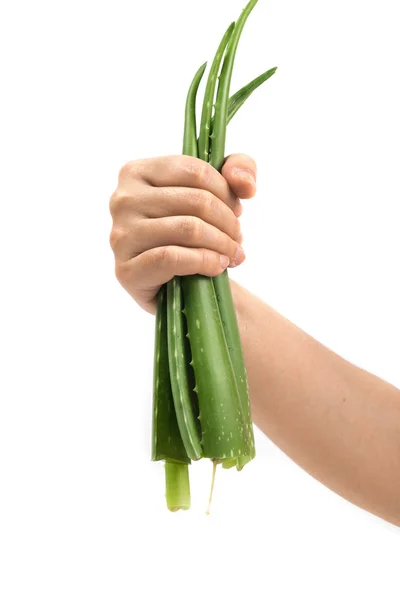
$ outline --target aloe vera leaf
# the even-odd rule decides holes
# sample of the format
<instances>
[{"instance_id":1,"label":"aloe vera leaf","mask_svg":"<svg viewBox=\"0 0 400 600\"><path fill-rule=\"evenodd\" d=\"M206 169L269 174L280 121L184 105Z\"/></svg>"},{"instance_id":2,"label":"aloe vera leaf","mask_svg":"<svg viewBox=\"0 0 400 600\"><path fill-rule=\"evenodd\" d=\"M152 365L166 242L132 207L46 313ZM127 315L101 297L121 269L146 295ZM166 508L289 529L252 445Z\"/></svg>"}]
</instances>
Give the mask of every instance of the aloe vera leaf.
<instances>
[{"instance_id":1,"label":"aloe vera leaf","mask_svg":"<svg viewBox=\"0 0 400 600\"><path fill-rule=\"evenodd\" d=\"M235 458L249 454L251 449L248 443L248 437L243 435L244 426L242 409L234 372L226 341L212 279L199 276L187 276L182 279L185 301L185 308L195 376L200 410L199 416L202 430L202 444L204 457L215 459Z\"/></svg>"},{"instance_id":2,"label":"aloe vera leaf","mask_svg":"<svg viewBox=\"0 0 400 600\"><path fill-rule=\"evenodd\" d=\"M180 433L176 417L170 380L168 353L167 326L167 298L166 285L159 290L157 301L157 311L155 333L155 343L154 364L152 432L152 461L167 460L183 463L190 463L190 459L187 454Z\"/></svg>"},{"instance_id":3,"label":"aloe vera leaf","mask_svg":"<svg viewBox=\"0 0 400 600\"><path fill-rule=\"evenodd\" d=\"M253 93L257 89L276 72L278 67L275 67L265 72L237 91L234 95L229 98L228 109L227 124L229 124L232 119L246 101ZM212 134L214 127L214 119L212 119L210 129Z\"/></svg>"},{"instance_id":4,"label":"aloe vera leaf","mask_svg":"<svg viewBox=\"0 0 400 600\"><path fill-rule=\"evenodd\" d=\"M235 458L231 459L225 459L222 463L223 470L224 469L229 469L234 467L237 466L237 459Z\"/></svg>"},{"instance_id":5,"label":"aloe vera leaf","mask_svg":"<svg viewBox=\"0 0 400 600\"><path fill-rule=\"evenodd\" d=\"M196 399L192 398L195 394L190 384L190 358L185 345L185 334L181 282L181 277L176 277L168 283L167 291L168 351L169 359L171 384L176 416L182 440L189 457L194 460L200 459L202 455L198 417L194 410Z\"/></svg>"},{"instance_id":6,"label":"aloe vera leaf","mask_svg":"<svg viewBox=\"0 0 400 600\"><path fill-rule=\"evenodd\" d=\"M244 26L251 12L256 5L258 0L250 0L237 21L229 42L225 55L220 76L215 107L214 124L212 136L211 157L210 162L219 172L223 165L225 156L226 136L226 131L228 119L229 101L229 95L234 63L237 49Z\"/></svg>"},{"instance_id":7,"label":"aloe vera leaf","mask_svg":"<svg viewBox=\"0 0 400 600\"><path fill-rule=\"evenodd\" d=\"M241 470L245 464L255 457L255 446L250 404L250 400L247 375L237 318L232 296L227 270L221 276L214 278L213 282L222 321L223 322L225 335L235 375L240 397L244 426L243 435L247 437L250 449L249 460L242 456L238 461L238 469Z\"/></svg>"},{"instance_id":8,"label":"aloe vera leaf","mask_svg":"<svg viewBox=\"0 0 400 600\"><path fill-rule=\"evenodd\" d=\"M199 86L205 71L207 63L204 63L198 70L195 75L191 84L187 97L185 111L185 120L183 146L183 155L198 157L197 127L196 122L196 100Z\"/></svg>"},{"instance_id":9,"label":"aloe vera leaf","mask_svg":"<svg viewBox=\"0 0 400 600\"><path fill-rule=\"evenodd\" d=\"M273 67L275 68L270 69L256 78L248 84L239 90L229 99L228 112L227 123L229 123L241 107L257 88L261 86L267 80L274 75L277 70L277 67Z\"/></svg>"},{"instance_id":10,"label":"aloe vera leaf","mask_svg":"<svg viewBox=\"0 0 400 600\"><path fill-rule=\"evenodd\" d=\"M192 397L193 391L189 386L188 371L190 367L188 363L184 329L185 325L182 310L182 301L181 278L175 276L167 285L168 339L170 374L175 411L182 439L189 456L196 460L200 458L202 452L198 427L196 422L197 416L194 412L194 403ZM198 156L196 121L196 100L198 89L208 63L204 63L195 74L189 89L186 102L183 148L183 154Z\"/></svg>"},{"instance_id":11,"label":"aloe vera leaf","mask_svg":"<svg viewBox=\"0 0 400 600\"><path fill-rule=\"evenodd\" d=\"M179 510L188 510L191 504L189 476L187 464L180 464L166 461L165 466L166 498L167 507L172 512L176 512Z\"/></svg>"},{"instance_id":12,"label":"aloe vera leaf","mask_svg":"<svg viewBox=\"0 0 400 600\"><path fill-rule=\"evenodd\" d=\"M165 458L166 490L167 507L171 510L186 509L190 507L190 488L188 468L184 463L190 463L190 459L186 451L178 423L171 381L171 374L173 378L177 401L182 406L181 399L184 395L175 385L180 374L179 365L169 360L168 343L168 311L174 318L179 316L181 325L183 324L183 315L173 315L172 310L173 296L177 294L177 286L180 292L180 284L172 281L162 288L159 294L156 323L155 364L154 371L155 384L155 396L153 414L153 460ZM206 67L206 62L198 70L191 84L187 98L185 113L185 125L183 147L183 153L189 155L198 154L196 128L196 97L199 86ZM179 465L174 461L175 457L159 450L160 440L165 442L165 436L170 443L177 444L176 453ZM167 428L163 432L159 426L161 422L158 415L161 411L167 413L175 428L173 431ZM180 339L180 346L174 341L170 342L179 356L185 355L186 346L183 334ZM191 455L197 458L200 451L198 446L193 448L189 447ZM186 429L182 428L185 437L190 439L190 434ZM165 375L168 368L168 386ZM162 368L160 368L161 354L163 359ZM170 298L171 306L168 306L168 295ZM171 292L168 294L168 285ZM181 417L184 414L178 411Z\"/></svg>"},{"instance_id":13,"label":"aloe vera leaf","mask_svg":"<svg viewBox=\"0 0 400 600\"><path fill-rule=\"evenodd\" d=\"M208 78L204 98L198 144L198 157L207 162L208 163L210 147L210 133L213 107L215 95L217 79L224 53L235 26L235 23L232 23L225 33L219 46L212 64Z\"/></svg>"},{"instance_id":14,"label":"aloe vera leaf","mask_svg":"<svg viewBox=\"0 0 400 600\"><path fill-rule=\"evenodd\" d=\"M243 425L243 435L249 447L249 452L241 455L240 460L237 465L239 469L250 459L255 456L254 437L251 416L247 377L238 325L227 270L224 273L212 280L218 300L218 304L226 338L239 392L241 413ZM230 39L224 60L219 81L215 111L214 123L210 162L217 170L221 170L225 155L226 131L228 119L230 87L235 57L241 34L244 26L251 12L257 3L257 0L251 0L243 11L236 24L235 29Z\"/></svg>"}]
</instances>

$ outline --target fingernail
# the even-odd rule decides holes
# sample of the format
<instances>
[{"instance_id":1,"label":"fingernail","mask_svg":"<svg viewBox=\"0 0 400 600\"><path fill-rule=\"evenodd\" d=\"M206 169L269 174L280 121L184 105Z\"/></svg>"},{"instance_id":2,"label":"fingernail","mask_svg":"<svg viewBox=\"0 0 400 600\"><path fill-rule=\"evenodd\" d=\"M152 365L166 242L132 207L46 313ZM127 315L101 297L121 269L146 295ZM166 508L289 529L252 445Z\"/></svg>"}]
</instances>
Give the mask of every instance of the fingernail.
<instances>
[{"instance_id":1,"label":"fingernail","mask_svg":"<svg viewBox=\"0 0 400 600\"><path fill-rule=\"evenodd\" d=\"M228 266L230 262L229 258L227 256L221 255L220 258L220 265L223 270L225 270Z\"/></svg>"},{"instance_id":2,"label":"fingernail","mask_svg":"<svg viewBox=\"0 0 400 600\"><path fill-rule=\"evenodd\" d=\"M256 179L254 174L252 171L244 169L236 169L236 175L242 179L246 180L253 184L254 185L256 185Z\"/></svg>"},{"instance_id":3,"label":"fingernail","mask_svg":"<svg viewBox=\"0 0 400 600\"><path fill-rule=\"evenodd\" d=\"M241 264L245 259L245 254L242 248L239 246L236 252L235 256L232 260L229 265L231 267L235 267Z\"/></svg>"},{"instance_id":4,"label":"fingernail","mask_svg":"<svg viewBox=\"0 0 400 600\"><path fill-rule=\"evenodd\" d=\"M243 234L240 230L238 238L238 242L241 246L243 243Z\"/></svg>"}]
</instances>

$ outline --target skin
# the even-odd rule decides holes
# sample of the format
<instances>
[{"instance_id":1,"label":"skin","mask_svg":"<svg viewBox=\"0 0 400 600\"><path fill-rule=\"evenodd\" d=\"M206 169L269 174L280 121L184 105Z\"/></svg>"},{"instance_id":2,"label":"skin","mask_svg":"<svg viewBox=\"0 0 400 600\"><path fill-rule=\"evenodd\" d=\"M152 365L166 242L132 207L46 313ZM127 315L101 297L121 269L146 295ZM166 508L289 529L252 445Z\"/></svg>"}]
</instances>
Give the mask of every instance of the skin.
<instances>
[{"instance_id":1,"label":"skin","mask_svg":"<svg viewBox=\"0 0 400 600\"><path fill-rule=\"evenodd\" d=\"M299 465L319 481L354 504L400 527L400 391L388 383L344 360L291 323L246 289L231 281L249 380L253 421L271 440ZM232 155L226 159L221 174L201 160L184 156L170 156L130 162L121 169L117 188L110 200L110 209L113 220L110 242L115 256L116 278L142 309L155 314L156 296L160 286L176 275L202 274L215 277L228 266L234 268L245 260L239 221L242 210L241 200L255 196L257 167L253 159L245 155Z\"/></svg>"}]
</instances>

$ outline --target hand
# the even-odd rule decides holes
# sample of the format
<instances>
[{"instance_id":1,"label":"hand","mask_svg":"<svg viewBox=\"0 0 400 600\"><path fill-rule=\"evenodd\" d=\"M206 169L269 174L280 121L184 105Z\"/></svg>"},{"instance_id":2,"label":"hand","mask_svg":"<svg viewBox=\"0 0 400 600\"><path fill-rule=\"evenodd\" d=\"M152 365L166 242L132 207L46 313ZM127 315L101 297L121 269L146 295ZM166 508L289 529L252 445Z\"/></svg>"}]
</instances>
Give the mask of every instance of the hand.
<instances>
[{"instance_id":1,"label":"hand","mask_svg":"<svg viewBox=\"0 0 400 600\"><path fill-rule=\"evenodd\" d=\"M173 156L140 160L129 162L121 169L117 188L110 200L110 211L114 222L109 240L115 256L116 276L120 283L142 308L154 314L156 310L156 296L161 286L176 275L200 274L212 277L219 275L229 266L234 268L246 259L241 246L242 239L238 217L243 213L239 198L246 199L254 196L256 189L256 164L249 156L238 154L227 157L221 173L202 160L185 156Z\"/></svg>"}]
</instances>

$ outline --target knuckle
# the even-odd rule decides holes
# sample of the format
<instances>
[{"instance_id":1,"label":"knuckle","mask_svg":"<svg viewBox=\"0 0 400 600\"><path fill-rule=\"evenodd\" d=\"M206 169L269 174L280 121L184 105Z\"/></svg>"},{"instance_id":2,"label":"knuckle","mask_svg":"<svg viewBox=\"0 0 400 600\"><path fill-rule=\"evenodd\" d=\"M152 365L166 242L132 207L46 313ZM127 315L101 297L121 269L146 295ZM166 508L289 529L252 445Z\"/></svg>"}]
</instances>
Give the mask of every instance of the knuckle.
<instances>
[{"instance_id":1,"label":"knuckle","mask_svg":"<svg viewBox=\"0 0 400 600\"><path fill-rule=\"evenodd\" d=\"M177 273L178 273L181 267L181 258L179 248L172 246L166 246L164 247L159 247L154 249L152 253L151 264L156 270L163 274L163 277L167 280Z\"/></svg>"},{"instance_id":2,"label":"knuckle","mask_svg":"<svg viewBox=\"0 0 400 600\"><path fill-rule=\"evenodd\" d=\"M109 206L111 215L114 215L120 212L122 208L126 205L128 201L128 197L119 187L112 195L110 199Z\"/></svg>"},{"instance_id":3,"label":"knuckle","mask_svg":"<svg viewBox=\"0 0 400 600\"><path fill-rule=\"evenodd\" d=\"M213 214L217 212L217 208L215 200L213 194L207 191L204 191L200 194L201 198L202 213L206 218Z\"/></svg>"},{"instance_id":4,"label":"knuckle","mask_svg":"<svg viewBox=\"0 0 400 600\"><path fill-rule=\"evenodd\" d=\"M130 176L132 172L134 161L131 161L126 163L120 168L119 173L119 180L124 179Z\"/></svg>"},{"instance_id":5,"label":"knuckle","mask_svg":"<svg viewBox=\"0 0 400 600\"><path fill-rule=\"evenodd\" d=\"M189 216L181 219L180 223L181 235L183 239L192 242L197 242L201 238L202 230L202 225L200 220L195 217Z\"/></svg>"},{"instance_id":6,"label":"knuckle","mask_svg":"<svg viewBox=\"0 0 400 600\"><path fill-rule=\"evenodd\" d=\"M189 188L187 193L185 196L185 201L187 201L190 212L194 214L201 214L203 209L203 205L204 197L201 190L194 188Z\"/></svg>"},{"instance_id":7,"label":"knuckle","mask_svg":"<svg viewBox=\"0 0 400 600\"><path fill-rule=\"evenodd\" d=\"M125 262L116 262L115 267L115 275L117 279L122 286L126 286L127 284L132 282L132 270L130 267L129 263Z\"/></svg>"},{"instance_id":8,"label":"knuckle","mask_svg":"<svg viewBox=\"0 0 400 600\"><path fill-rule=\"evenodd\" d=\"M219 255L217 252L206 250L208 249L202 249L200 252L199 267L200 273L204 275L210 276L214 276L218 274L220 270L219 267Z\"/></svg>"},{"instance_id":9,"label":"knuckle","mask_svg":"<svg viewBox=\"0 0 400 600\"><path fill-rule=\"evenodd\" d=\"M170 247L166 246L164 247L160 247L154 248L151 252L151 263L158 265L162 268L168 265L174 264L176 261L176 252Z\"/></svg>"},{"instance_id":10,"label":"knuckle","mask_svg":"<svg viewBox=\"0 0 400 600\"><path fill-rule=\"evenodd\" d=\"M142 175L143 161L139 160L133 160L124 164L121 168L119 172L119 181L124 180L128 178L135 179L140 179Z\"/></svg>"},{"instance_id":11,"label":"knuckle","mask_svg":"<svg viewBox=\"0 0 400 600\"><path fill-rule=\"evenodd\" d=\"M224 245L223 254L230 257L230 258L234 258L237 251L238 246L237 243L232 240L227 236L226 237L225 243Z\"/></svg>"},{"instance_id":12,"label":"knuckle","mask_svg":"<svg viewBox=\"0 0 400 600\"><path fill-rule=\"evenodd\" d=\"M184 168L189 176L190 180L198 187L205 187L210 181L212 175L211 168L209 164L203 161L198 160L196 161L191 160L187 162Z\"/></svg>"},{"instance_id":13,"label":"knuckle","mask_svg":"<svg viewBox=\"0 0 400 600\"><path fill-rule=\"evenodd\" d=\"M195 216L206 221L210 219L210 212L214 210L213 199L213 195L205 190L200 189L196 188L190 188L186 197L186 199L190 216Z\"/></svg>"},{"instance_id":14,"label":"knuckle","mask_svg":"<svg viewBox=\"0 0 400 600\"><path fill-rule=\"evenodd\" d=\"M179 192L179 190L177 186L166 186L164 187L160 187L156 189L157 194L162 202L170 201L170 200L175 198Z\"/></svg>"},{"instance_id":15,"label":"knuckle","mask_svg":"<svg viewBox=\"0 0 400 600\"><path fill-rule=\"evenodd\" d=\"M114 254L118 254L119 249L126 239L127 235L126 230L120 227L114 226L111 231L109 238L110 245L114 253Z\"/></svg>"},{"instance_id":16,"label":"knuckle","mask_svg":"<svg viewBox=\"0 0 400 600\"><path fill-rule=\"evenodd\" d=\"M205 249L201 249L200 252L200 267L203 272L208 270L208 268L210 265L210 258L209 254L211 254Z\"/></svg>"},{"instance_id":17,"label":"knuckle","mask_svg":"<svg viewBox=\"0 0 400 600\"><path fill-rule=\"evenodd\" d=\"M241 227L240 223L238 219L235 219L235 220L232 226L232 230L233 236L231 236L235 239L238 239L241 232Z\"/></svg>"},{"instance_id":18,"label":"knuckle","mask_svg":"<svg viewBox=\"0 0 400 600\"><path fill-rule=\"evenodd\" d=\"M170 252L168 251L168 247L158 247L160 248L155 248L153 251L153 261L159 263L167 263L170 256Z\"/></svg>"}]
</instances>

